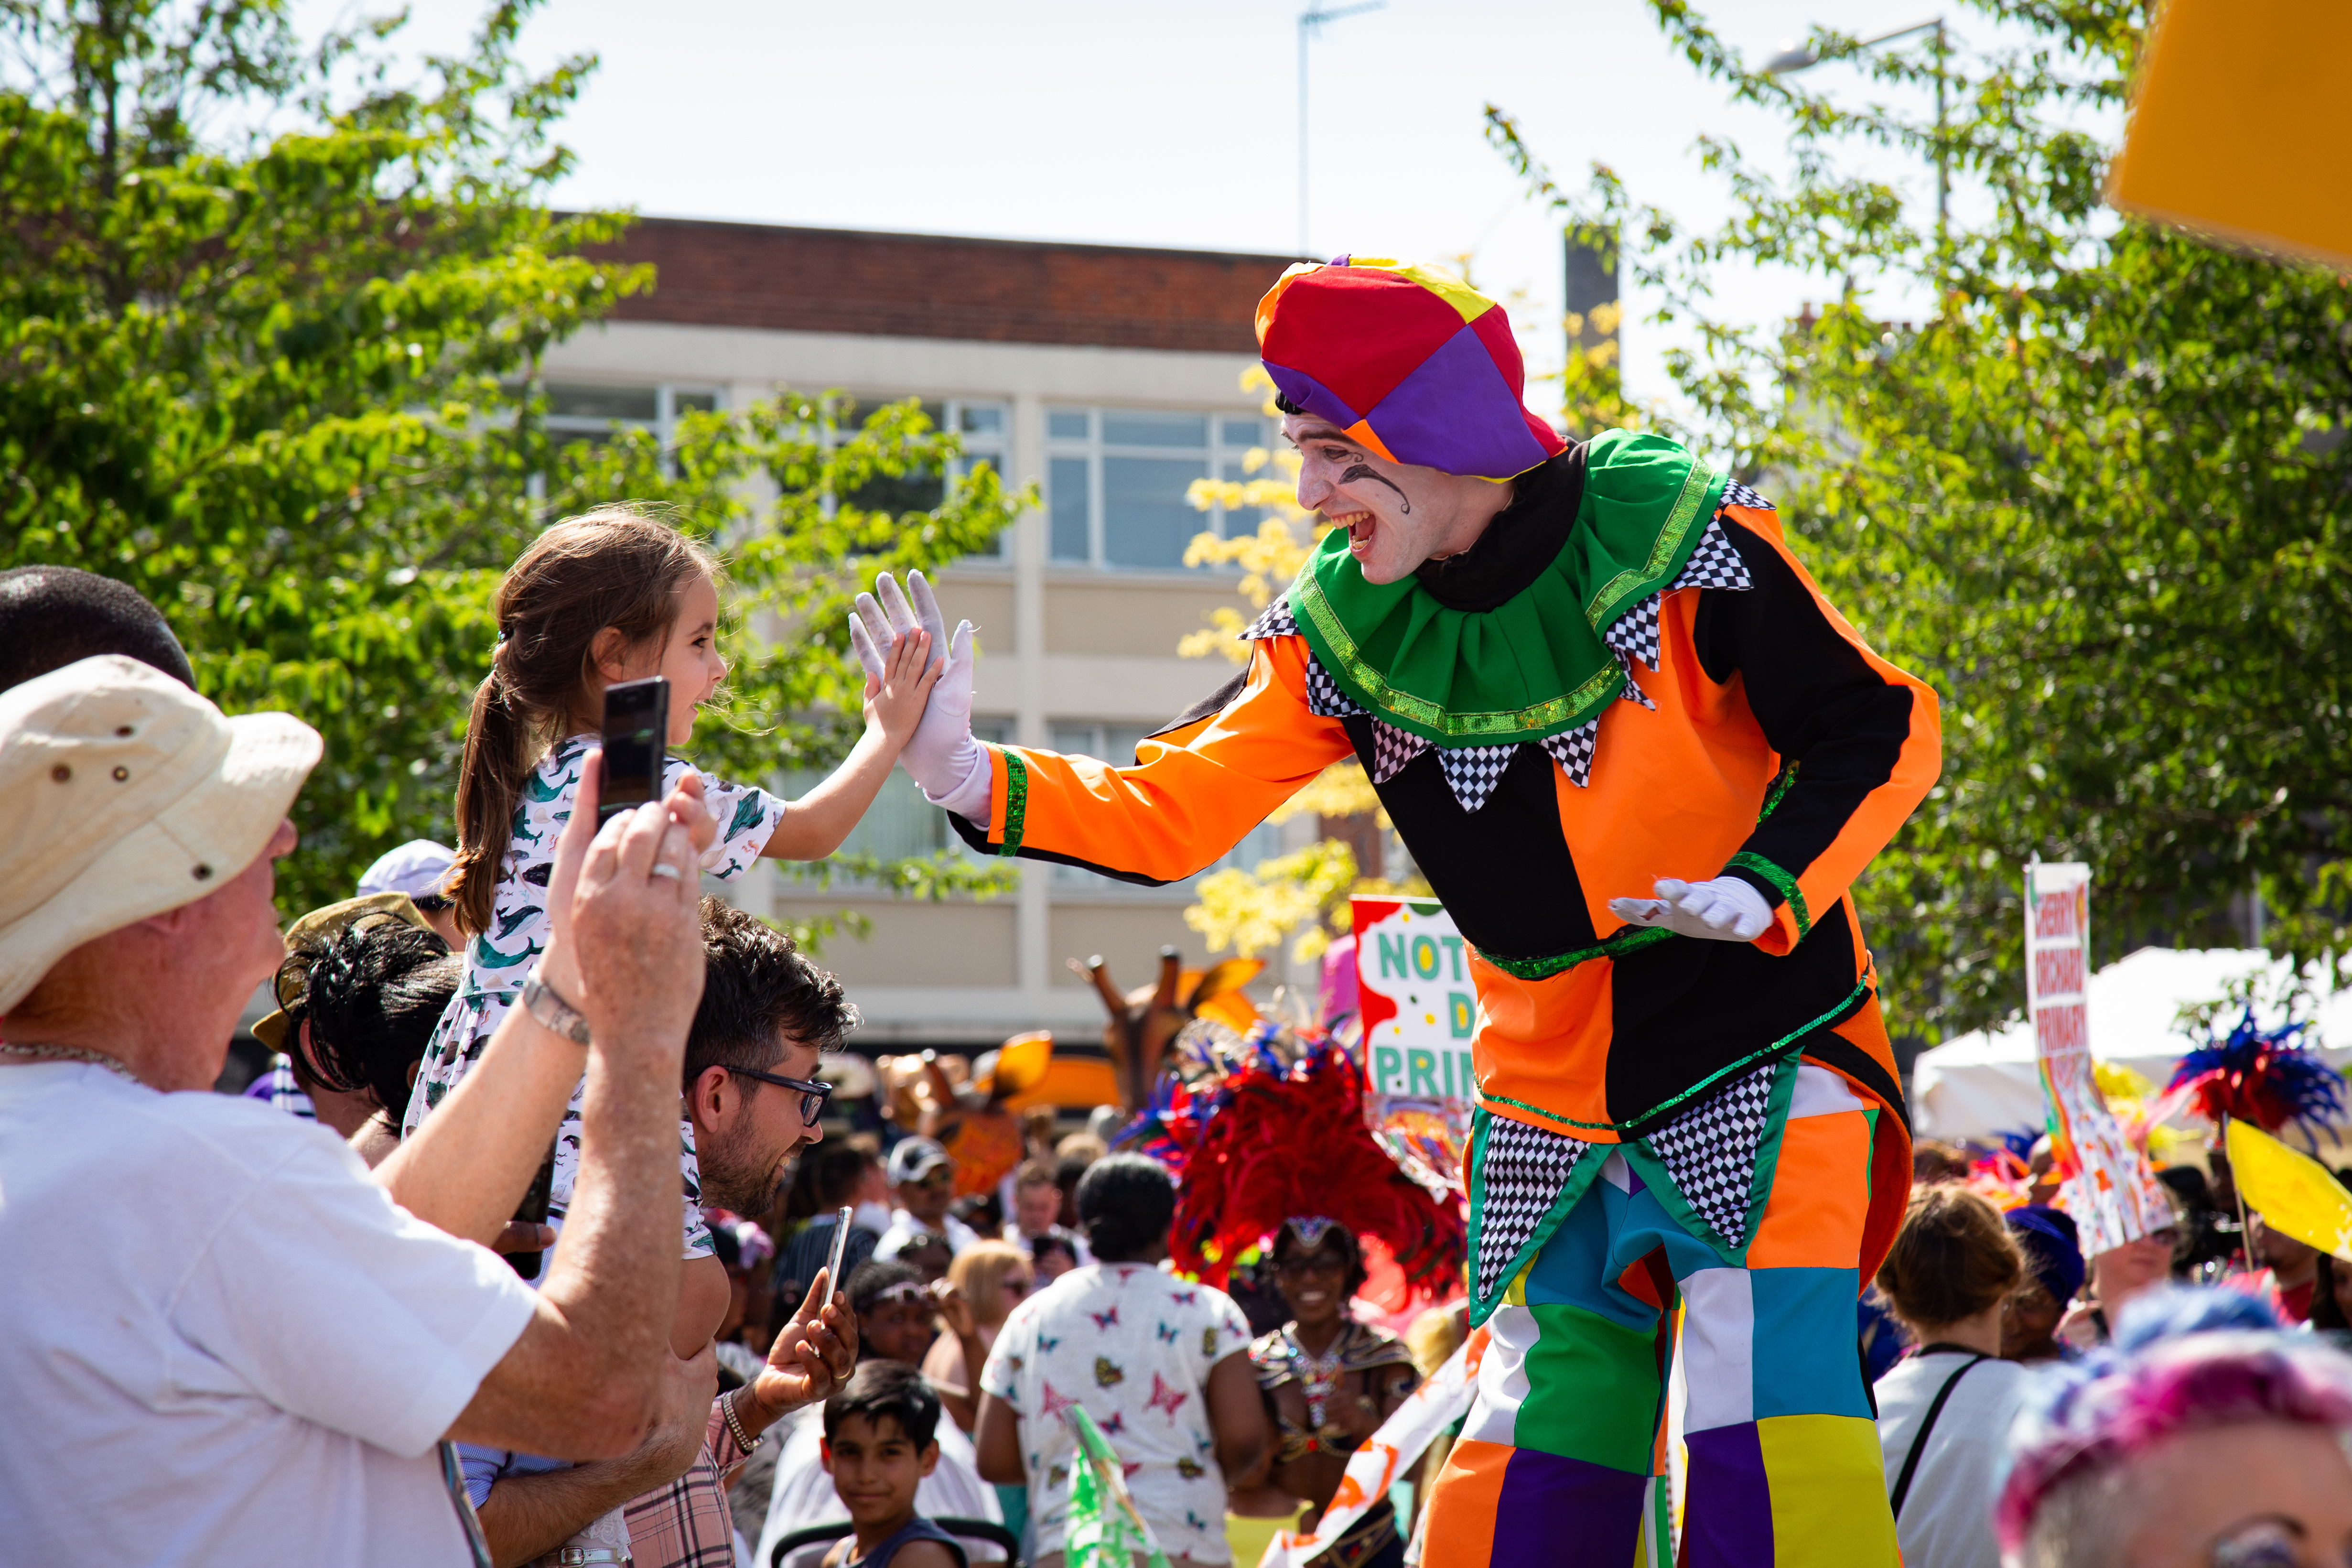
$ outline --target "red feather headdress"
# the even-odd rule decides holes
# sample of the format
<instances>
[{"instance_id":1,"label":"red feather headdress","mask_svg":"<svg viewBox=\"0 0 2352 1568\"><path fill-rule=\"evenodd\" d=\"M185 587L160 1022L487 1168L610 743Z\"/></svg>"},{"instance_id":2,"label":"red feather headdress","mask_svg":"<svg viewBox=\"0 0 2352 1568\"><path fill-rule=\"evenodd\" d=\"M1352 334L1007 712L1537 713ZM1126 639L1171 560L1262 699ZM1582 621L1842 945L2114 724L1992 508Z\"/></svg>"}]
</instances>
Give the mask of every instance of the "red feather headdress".
<instances>
[{"instance_id":1,"label":"red feather headdress","mask_svg":"<svg viewBox=\"0 0 2352 1568\"><path fill-rule=\"evenodd\" d=\"M1386 1243L1409 1281L1424 1285L1458 1277L1466 1253L1466 1229L1457 1202L1438 1200L1405 1174L1374 1140L1364 1121L1362 1071L1342 1047L1301 1029L1295 1059L1269 1040L1224 1079L1176 1174L1181 1191L1170 1244L1177 1268L1223 1288L1237 1257L1291 1220L1328 1220Z\"/></svg>"}]
</instances>

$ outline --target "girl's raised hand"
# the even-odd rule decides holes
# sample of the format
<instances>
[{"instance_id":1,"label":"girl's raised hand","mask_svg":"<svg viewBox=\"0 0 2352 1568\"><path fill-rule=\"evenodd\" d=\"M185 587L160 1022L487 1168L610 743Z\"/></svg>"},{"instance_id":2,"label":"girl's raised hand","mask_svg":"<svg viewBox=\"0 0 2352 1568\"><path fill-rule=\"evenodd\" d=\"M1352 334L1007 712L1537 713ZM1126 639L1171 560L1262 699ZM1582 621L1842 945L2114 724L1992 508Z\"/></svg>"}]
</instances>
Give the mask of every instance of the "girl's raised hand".
<instances>
[{"instance_id":1,"label":"girl's raised hand","mask_svg":"<svg viewBox=\"0 0 2352 1568\"><path fill-rule=\"evenodd\" d=\"M931 661L929 634L919 627L897 635L882 658L879 674L869 671L864 693L864 710L867 725L879 730L895 749L902 748L920 722L932 687L937 683L943 668Z\"/></svg>"}]
</instances>

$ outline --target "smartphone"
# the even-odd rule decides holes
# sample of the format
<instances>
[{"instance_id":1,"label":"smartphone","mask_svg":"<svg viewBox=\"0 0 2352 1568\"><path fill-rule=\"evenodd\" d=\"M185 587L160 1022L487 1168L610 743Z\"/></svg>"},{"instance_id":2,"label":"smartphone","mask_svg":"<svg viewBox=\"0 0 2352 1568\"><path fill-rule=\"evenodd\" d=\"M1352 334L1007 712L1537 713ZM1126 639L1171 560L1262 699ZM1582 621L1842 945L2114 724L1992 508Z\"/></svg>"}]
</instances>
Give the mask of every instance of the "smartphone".
<instances>
[{"instance_id":1,"label":"smartphone","mask_svg":"<svg viewBox=\"0 0 2352 1568\"><path fill-rule=\"evenodd\" d=\"M659 798L665 763L667 724L668 684L666 678L656 677L609 685L604 690L602 740L604 760L598 805L598 826L614 815Z\"/></svg>"},{"instance_id":2,"label":"smartphone","mask_svg":"<svg viewBox=\"0 0 2352 1568\"><path fill-rule=\"evenodd\" d=\"M845 1205L838 1209L827 1267L828 1297L842 1290L841 1270L845 1258L847 1240L855 1211L853 1206Z\"/></svg>"}]
</instances>

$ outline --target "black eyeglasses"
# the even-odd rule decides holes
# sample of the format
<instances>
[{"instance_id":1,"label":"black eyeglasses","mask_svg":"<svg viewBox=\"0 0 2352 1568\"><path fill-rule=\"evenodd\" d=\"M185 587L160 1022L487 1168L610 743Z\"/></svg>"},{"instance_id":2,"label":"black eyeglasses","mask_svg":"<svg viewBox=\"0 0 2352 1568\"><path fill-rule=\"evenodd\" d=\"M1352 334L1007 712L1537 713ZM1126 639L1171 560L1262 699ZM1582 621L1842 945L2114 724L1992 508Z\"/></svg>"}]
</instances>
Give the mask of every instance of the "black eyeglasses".
<instances>
[{"instance_id":1,"label":"black eyeglasses","mask_svg":"<svg viewBox=\"0 0 2352 1568\"><path fill-rule=\"evenodd\" d=\"M735 1075L771 1084L800 1092L800 1112L804 1124L814 1127L819 1121L834 1089L833 1084L802 1079L729 1066L726 1070Z\"/></svg>"}]
</instances>

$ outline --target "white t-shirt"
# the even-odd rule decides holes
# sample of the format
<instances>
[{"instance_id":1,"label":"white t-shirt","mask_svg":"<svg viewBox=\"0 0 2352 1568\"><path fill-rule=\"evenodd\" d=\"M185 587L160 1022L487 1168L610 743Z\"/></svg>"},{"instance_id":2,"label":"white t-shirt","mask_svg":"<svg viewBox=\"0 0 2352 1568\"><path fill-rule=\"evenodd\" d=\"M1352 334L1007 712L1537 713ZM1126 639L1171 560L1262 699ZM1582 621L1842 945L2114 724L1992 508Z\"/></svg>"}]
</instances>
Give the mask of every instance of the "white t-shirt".
<instances>
[{"instance_id":1,"label":"white t-shirt","mask_svg":"<svg viewBox=\"0 0 2352 1568\"><path fill-rule=\"evenodd\" d=\"M333 1131L247 1100L204 1092L158 1093L94 1064L42 1062L0 1068L0 1556L13 1563L250 1565L464 1563L467 1548L434 1448L533 1312L533 1296L498 1256L425 1225L396 1206Z\"/></svg>"},{"instance_id":2,"label":"white t-shirt","mask_svg":"<svg viewBox=\"0 0 2352 1568\"><path fill-rule=\"evenodd\" d=\"M1905 1568L1999 1568L2000 1552L1991 1520L2010 1426L2034 1374L2028 1366L1995 1358L1974 1363L1953 1389L1927 1436L1896 1527ZM1877 1423L1890 1498L1927 1409L1953 1373L1969 1362L1966 1352L1938 1352L1906 1357L1876 1383Z\"/></svg>"},{"instance_id":3,"label":"white t-shirt","mask_svg":"<svg viewBox=\"0 0 2352 1568\"><path fill-rule=\"evenodd\" d=\"M823 1405L814 1404L790 1415L771 1430L770 1440L779 1444L767 1518L752 1562L767 1565L777 1542L797 1530L850 1518L822 1463ZM932 1474L920 1479L914 1500L917 1513L925 1518L980 1519L1002 1524L1002 1508L993 1488L979 1479L973 1443L942 1409L934 1435L940 1454ZM978 1542L964 1542L973 1563L1002 1562L1002 1550ZM814 1547L801 1554L811 1563L823 1556L824 1548ZM790 1559L783 1568L797 1568Z\"/></svg>"},{"instance_id":4,"label":"white t-shirt","mask_svg":"<svg viewBox=\"0 0 2352 1568\"><path fill-rule=\"evenodd\" d=\"M1076 1404L1089 1412L1126 1466L1128 1489L1163 1552L1209 1564L1230 1562L1225 1529L1225 1480L1218 1465L1203 1388L1213 1368L1226 1356L1245 1352L1252 1339L1244 1314L1225 1293L1142 1264L1118 1263L1077 1267L1015 1307L1000 1331L985 1363L980 1385L1014 1410L1028 1482L1036 1553L1061 1551L1069 1510L1076 1438L1059 1413Z\"/></svg>"}]
</instances>

